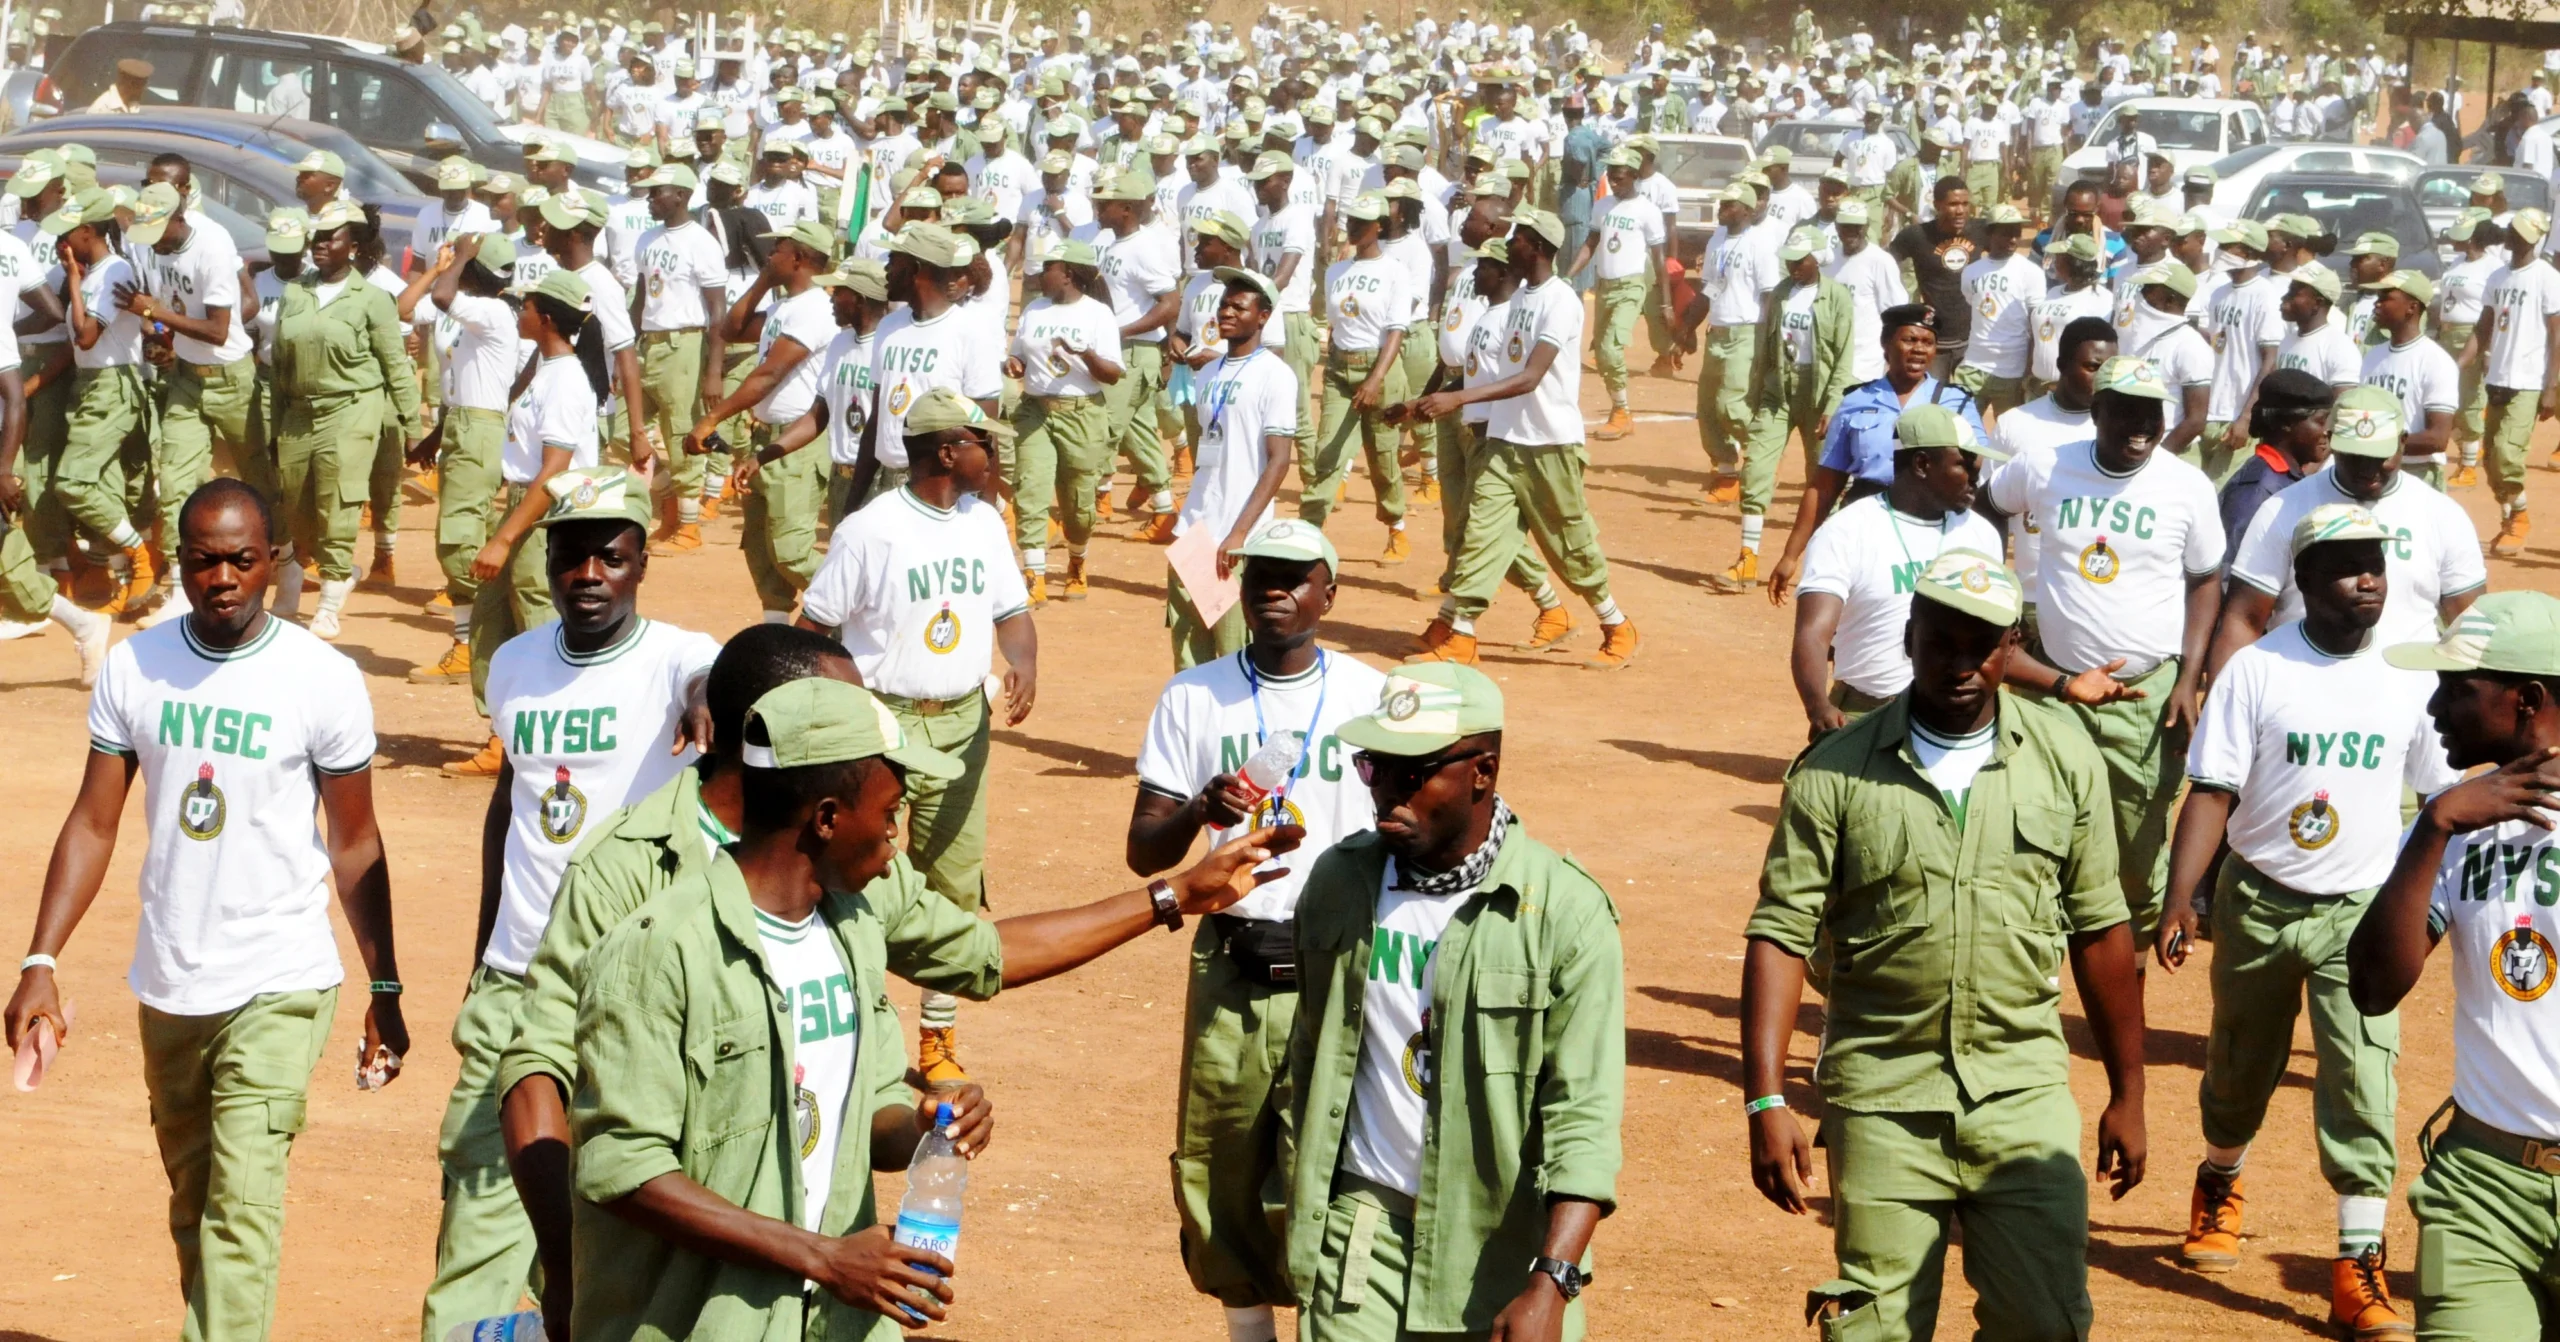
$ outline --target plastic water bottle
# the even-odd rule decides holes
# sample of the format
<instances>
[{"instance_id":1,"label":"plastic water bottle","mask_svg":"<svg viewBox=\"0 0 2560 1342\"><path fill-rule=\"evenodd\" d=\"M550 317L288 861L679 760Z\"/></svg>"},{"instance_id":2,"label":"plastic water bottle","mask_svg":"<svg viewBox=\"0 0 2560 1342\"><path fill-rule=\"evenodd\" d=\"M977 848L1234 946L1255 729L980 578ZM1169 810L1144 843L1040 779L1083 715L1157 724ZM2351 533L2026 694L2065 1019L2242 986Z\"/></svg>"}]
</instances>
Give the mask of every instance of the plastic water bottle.
<instances>
[{"instance_id":1,"label":"plastic water bottle","mask_svg":"<svg viewBox=\"0 0 2560 1342\"><path fill-rule=\"evenodd\" d=\"M1304 741L1294 733L1283 732L1266 741L1245 763L1240 773L1241 781L1256 803L1282 784L1296 769L1304 753Z\"/></svg>"},{"instance_id":2,"label":"plastic water bottle","mask_svg":"<svg viewBox=\"0 0 2560 1342\"><path fill-rule=\"evenodd\" d=\"M955 1263L960 1229L963 1196L968 1178L968 1161L957 1150L947 1132L954 1119L953 1105L946 1101L937 1105L933 1128L920 1141L911 1160L893 1238L897 1244L932 1251ZM922 1316L907 1308L909 1316L922 1321Z\"/></svg>"},{"instance_id":3,"label":"plastic water bottle","mask_svg":"<svg viewBox=\"0 0 2560 1342\"><path fill-rule=\"evenodd\" d=\"M534 1311L524 1311L509 1315L489 1318L455 1326L446 1334L444 1342L546 1342L547 1337L540 1314Z\"/></svg>"}]
</instances>

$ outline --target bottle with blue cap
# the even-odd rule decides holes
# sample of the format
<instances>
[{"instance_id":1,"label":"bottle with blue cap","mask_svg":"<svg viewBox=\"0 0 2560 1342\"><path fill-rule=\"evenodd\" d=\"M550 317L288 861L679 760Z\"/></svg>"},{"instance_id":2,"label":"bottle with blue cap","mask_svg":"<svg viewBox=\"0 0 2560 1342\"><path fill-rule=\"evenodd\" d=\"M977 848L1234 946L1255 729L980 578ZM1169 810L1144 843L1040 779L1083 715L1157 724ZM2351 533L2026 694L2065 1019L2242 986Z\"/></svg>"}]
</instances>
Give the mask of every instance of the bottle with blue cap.
<instances>
[{"instance_id":1,"label":"bottle with blue cap","mask_svg":"<svg viewBox=\"0 0 2560 1342\"><path fill-rule=\"evenodd\" d=\"M907 1174L907 1187L900 1206L893 1237L896 1244L928 1250L956 1263L963 1197L968 1179L968 1160L958 1150L950 1135L955 1116L953 1105L946 1100L937 1106L933 1127L917 1144ZM924 1322L921 1315L910 1309L905 1312L918 1322Z\"/></svg>"}]
</instances>

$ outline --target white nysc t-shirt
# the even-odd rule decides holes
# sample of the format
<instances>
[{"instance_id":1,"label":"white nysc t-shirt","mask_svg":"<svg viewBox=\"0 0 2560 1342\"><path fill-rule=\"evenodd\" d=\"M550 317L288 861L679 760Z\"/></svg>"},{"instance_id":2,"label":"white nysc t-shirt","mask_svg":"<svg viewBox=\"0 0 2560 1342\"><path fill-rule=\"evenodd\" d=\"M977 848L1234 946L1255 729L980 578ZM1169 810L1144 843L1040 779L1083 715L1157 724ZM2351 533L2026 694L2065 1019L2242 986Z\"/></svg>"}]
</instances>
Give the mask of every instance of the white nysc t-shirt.
<instances>
[{"instance_id":1,"label":"white nysc t-shirt","mask_svg":"<svg viewBox=\"0 0 2560 1342\"><path fill-rule=\"evenodd\" d=\"M1965 548L1997 556L2002 549L2000 533L1987 519L1971 511L1952 512L1933 522L1895 512L1881 492L1844 507L1815 531L1805 551L1801 594L1825 593L1843 601L1843 610L1832 640L1833 677L1868 695L1888 699L1910 684L1911 666L1903 644L1914 580L1942 551Z\"/></svg>"},{"instance_id":2,"label":"white nysc t-shirt","mask_svg":"<svg viewBox=\"0 0 2560 1342\"><path fill-rule=\"evenodd\" d=\"M1378 899L1371 973L1362 990L1361 1057L1354 1081L1354 1105L1341 1150L1339 1168L1371 1182L1417 1196L1421 1187L1421 1163L1435 1055L1428 1019L1438 947L1449 924L1476 890L1432 896L1396 888L1398 865L1389 860Z\"/></svg>"},{"instance_id":3,"label":"white nysc t-shirt","mask_svg":"<svg viewBox=\"0 0 2560 1342\"><path fill-rule=\"evenodd\" d=\"M1299 387L1297 376L1277 351L1261 346L1240 360L1223 357L1201 369L1195 383L1200 436L1195 472L1175 523L1177 536L1203 524L1217 529L1221 538L1232 532L1263 471L1266 439L1271 436L1294 437L1298 429ZM1253 527L1269 522L1274 510L1267 502Z\"/></svg>"},{"instance_id":4,"label":"white nysc t-shirt","mask_svg":"<svg viewBox=\"0 0 2560 1342\"><path fill-rule=\"evenodd\" d=\"M824 562L803 597L803 614L811 623L836 627L865 684L878 692L914 700L956 700L979 690L993 666L995 624L1028 611L1028 595L1000 509L964 493L950 510L933 506L903 487L879 496L837 524Z\"/></svg>"},{"instance_id":5,"label":"white nysc t-shirt","mask_svg":"<svg viewBox=\"0 0 2560 1342\"><path fill-rule=\"evenodd\" d=\"M2513 1133L2560 1134L2560 993L2551 992L2560 963L2560 832L2519 820L2453 837L2447 845L2430 897L2430 928L2450 943L2454 994L2453 1098L2463 1111L2496 1128Z\"/></svg>"}]
</instances>

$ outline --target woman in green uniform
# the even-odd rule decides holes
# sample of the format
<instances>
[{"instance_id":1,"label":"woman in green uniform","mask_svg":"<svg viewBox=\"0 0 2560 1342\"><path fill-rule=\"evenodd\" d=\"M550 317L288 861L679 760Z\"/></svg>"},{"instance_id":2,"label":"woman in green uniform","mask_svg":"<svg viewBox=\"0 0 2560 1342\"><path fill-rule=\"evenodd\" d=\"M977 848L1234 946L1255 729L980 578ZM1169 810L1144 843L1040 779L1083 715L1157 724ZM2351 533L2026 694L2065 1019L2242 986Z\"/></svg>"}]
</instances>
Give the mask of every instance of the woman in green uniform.
<instances>
[{"instance_id":1,"label":"woman in green uniform","mask_svg":"<svg viewBox=\"0 0 2560 1342\"><path fill-rule=\"evenodd\" d=\"M340 200L324 206L311 221L305 272L283 291L276 322L275 385L279 413L275 442L282 497L296 548L315 561L322 580L319 606L309 628L323 639L337 638L343 606L354 585L352 557L377 437L386 417L397 424L403 444L417 438L418 394L394 301L357 271L355 262L366 219L358 205Z\"/></svg>"}]
</instances>

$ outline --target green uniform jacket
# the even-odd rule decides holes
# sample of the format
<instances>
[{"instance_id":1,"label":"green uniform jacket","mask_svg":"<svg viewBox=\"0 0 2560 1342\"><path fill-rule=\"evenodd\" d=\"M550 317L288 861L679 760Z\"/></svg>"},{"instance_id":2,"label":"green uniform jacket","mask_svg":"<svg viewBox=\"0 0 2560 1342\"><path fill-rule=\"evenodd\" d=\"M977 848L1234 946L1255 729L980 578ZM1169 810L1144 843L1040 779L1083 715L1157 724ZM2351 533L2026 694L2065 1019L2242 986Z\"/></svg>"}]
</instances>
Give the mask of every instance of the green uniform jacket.
<instances>
[{"instance_id":1,"label":"green uniform jacket","mask_svg":"<svg viewBox=\"0 0 2560 1342\"><path fill-rule=\"evenodd\" d=\"M581 1342L698 1338L719 1340L893 1337L896 1326L820 1292L814 1312L804 1311L800 1277L723 1261L674 1246L603 1209L656 1177L680 1170L720 1198L758 1214L799 1224L803 1198L792 1122L797 1029L786 996L767 971L745 883L726 853L649 901L606 935L589 957L575 1026L579 1077L569 1113L575 1138L574 1268L579 1287L573 1336ZM905 1053L884 986L887 972L932 989L985 1000L1002 985L1002 951L996 927L931 892L912 868L901 862L857 894L831 893L819 905L851 975L855 1000L869 1005L852 1095L873 1101L849 1113L837 1139L835 1177L819 1230L836 1237L874 1225L869 1113L904 1100Z\"/></svg>"},{"instance_id":2,"label":"green uniform jacket","mask_svg":"<svg viewBox=\"0 0 2560 1342\"><path fill-rule=\"evenodd\" d=\"M1814 394L1818 417L1826 422L1851 384L1854 300L1847 287L1828 277L1820 277L1814 302ZM1750 379L1749 403L1755 411L1786 412L1789 408L1778 398L1777 361L1785 355L1780 330L1785 302L1799 287L1793 278L1783 279L1764 301ZM1814 425L1799 426L1810 438Z\"/></svg>"},{"instance_id":3,"label":"green uniform jacket","mask_svg":"<svg viewBox=\"0 0 2560 1342\"><path fill-rule=\"evenodd\" d=\"M1922 175L1924 167L1915 155L1899 159L1889 170L1884 189L1887 207L1897 213L1889 214L1883 225L1888 235L1881 237L1870 231L1871 244L1892 242L1890 233L1919 220L1921 207L1930 203L1935 181L1939 178L1962 175L1950 152L1942 150L1932 176L1924 180Z\"/></svg>"},{"instance_id":4,"label":"green uniform jacket","mask_svg":"<svg viewBox=\"0 0 2560 1342\"><path fill-rule=\"evenodd\" d=\"M419 390L395 304L389 296L352 270L340 292L324 305L316 300L317 273L307 270L285 286L280 301L274 362L275 388L280 397L340 396L388 389L393 417L408 440L420 433Z\"/></svg>"},{"instance_id":5,"label":"green uniform jacket","mask_svg":"<svg viewBox=\"0 0 2560 1342\"><path fill-rule=\"evenodd\" d=\"M701 760L650 795L614 813L582 840L562 878L542 940L528 967L516 1036L501 1056L498 1089L502 1096L531 1076L553 1077L565 1096L573 1091L576 1075L575 1024L584 958L614 928L649 898L710 866L699 821Z\"/></svg>"},{"instance_id":6,"label":"green uniform jacket","mask_svg":"<svg viewBox=\"0 0 2560 1342\"><path fill-rule=\"evenodd\" d=\"M1814 744L1791 771L1765 860L1761 896L1744 932L1801 956L1829 953L1826 1026L1815 1079L1827 1104L1865 1112L1947 1112L2009 1091L2067 1082L2069 1061L2059 1006L2067 938L2129 920L2119 883L2106 774L2095 748L2074 721L2001 690L1993 756L1971 783L1963 826L1908 747L1909 693Z\"/></svg>"},{"instance_id":7,"label":"green uniform jacket","mask_svg":"<svg viewBox=\"0 0 2560 1342\"><path fill-rule=\"evenodd\" d=\"M1436 1052L1403 1325L1411 1333L1484 1332L1524 1285L1525 1266L1544 1244L1549 1194L1585 1198L1614 1209L1624 1091L1623 969L1616 910L1600 885L1576 864L1528 836L1516 820L1481 889L1456 913L1439 943L1430 1011ZM1316 859L1295 915L1301 992L1290 1052L1296 1161L1286 1238L1288 1271L1300 1300L1312 1299L1321 1263L1323 1231L1360 1063L1361 1016L1387 851L1374 830L1347 838Z\"/></svg>"}]
</instances>

